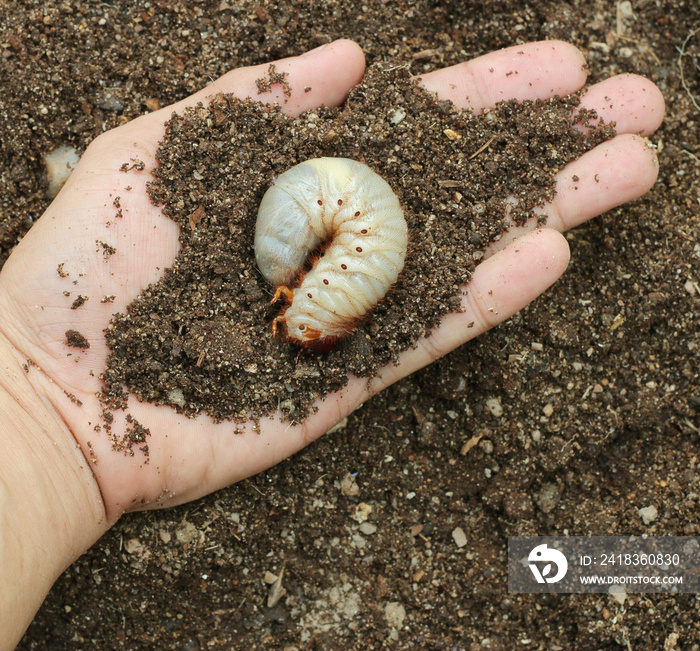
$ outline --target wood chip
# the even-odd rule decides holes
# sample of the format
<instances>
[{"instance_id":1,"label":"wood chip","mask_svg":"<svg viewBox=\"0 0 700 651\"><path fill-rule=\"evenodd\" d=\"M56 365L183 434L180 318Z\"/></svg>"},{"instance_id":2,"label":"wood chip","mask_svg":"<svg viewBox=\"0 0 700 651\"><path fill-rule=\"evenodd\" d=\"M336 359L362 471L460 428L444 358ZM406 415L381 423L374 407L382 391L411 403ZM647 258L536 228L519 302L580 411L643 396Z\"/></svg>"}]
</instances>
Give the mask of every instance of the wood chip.
<instances>
[{"instance_id":1,"label":"wood chip","mask_svg":"<svg viewBox=\"0 0 700 651\"><path fill-rule=\"evenodd\" d=\"M206 214L202 205L200 205L195 211L188 216L188 219L192 230L195 230L198 225L204 218Z\"/></svg>"},{"instance_id":2,"label":"wood chip","mask_svg":"<svg viewBox=\"0 0 700 651\"><path fill-rule=\"evenodd\" d=\"M276 581L272 584L268 593L267 603L267 607L270 608L274 607L286 593L286 589L282 587L282 581L284 574L284 567L282 567Z\"/></svg>"}]
</instances>

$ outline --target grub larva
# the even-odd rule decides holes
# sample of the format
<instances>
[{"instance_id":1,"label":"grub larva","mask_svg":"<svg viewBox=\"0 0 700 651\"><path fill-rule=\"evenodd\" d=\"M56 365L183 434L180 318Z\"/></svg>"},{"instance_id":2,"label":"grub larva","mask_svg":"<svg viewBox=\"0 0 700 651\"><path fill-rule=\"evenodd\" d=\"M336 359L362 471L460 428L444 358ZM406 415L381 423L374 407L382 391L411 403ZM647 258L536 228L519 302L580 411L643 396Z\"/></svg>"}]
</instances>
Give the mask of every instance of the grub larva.
<instances>
[{"instance_id":1,"label":"grub larva","mask_svg":"<svg viewBox=\"0 0 700 651\"><path fill-rule=\"evenodd\" d=\"M273 333L282 323L288 339L317 350L327 350L350 331L385 295L403 268L407 246L407 226L399 200L387 182L364 164L345 158L318 158L308 160L291 168L278 177L264 195L258 211L254 245L257 264L264 277L276 287L273 303L284 294L289 304L273 322ZM309 255L320 249L322 254L314 260L308 273L304 273Z\"/></svg>"}]
</instances>

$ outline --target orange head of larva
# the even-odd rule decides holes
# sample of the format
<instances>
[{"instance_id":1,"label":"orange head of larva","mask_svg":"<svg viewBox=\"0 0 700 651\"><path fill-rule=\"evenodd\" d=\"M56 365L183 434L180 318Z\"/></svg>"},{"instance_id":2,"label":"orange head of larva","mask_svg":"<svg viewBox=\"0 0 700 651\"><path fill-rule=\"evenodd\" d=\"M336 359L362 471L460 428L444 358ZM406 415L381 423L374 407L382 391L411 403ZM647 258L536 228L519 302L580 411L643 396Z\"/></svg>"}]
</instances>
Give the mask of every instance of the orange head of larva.
<instances>
[{"instance_id":1,"label":"orange head of larva","mask_svg":"<svg viewBox=\"0 0 700 651\"><path fill-rule=\"evenodd\" d=\"M318 339L322 338L322 332L317 328L301 323L292 330L290 330L288 326L287 334L288 338L298 340L302 343L306 343L318 340Z\"/></svg>"},{"instance_id":2,"label":"orange head of larva","mask_svg":"<svg viewBox=\"0 0 700 651\"><path fill-rule=\"evenodd\" d=\"M299 344L307 349L317 352L327 352L336 346L342 337L331 331L309 314L298 313L293 303L284 312L284 320L285 340Z\"/></svg>"}]
</instances>

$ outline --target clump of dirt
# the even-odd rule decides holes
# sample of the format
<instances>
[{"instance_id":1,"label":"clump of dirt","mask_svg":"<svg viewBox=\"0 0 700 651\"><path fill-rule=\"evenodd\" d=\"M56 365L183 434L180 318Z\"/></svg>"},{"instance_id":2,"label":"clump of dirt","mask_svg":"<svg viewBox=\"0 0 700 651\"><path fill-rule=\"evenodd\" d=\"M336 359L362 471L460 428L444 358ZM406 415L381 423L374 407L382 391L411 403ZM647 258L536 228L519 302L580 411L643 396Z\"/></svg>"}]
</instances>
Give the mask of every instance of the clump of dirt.
<instances>
[{"instance_id":1,"label":"clump of dirt","mask_svg":"<svg viewBox=\"0 0 700 651\"><path fill-rule=\"evenodd\" d=\"M112 352L105 375L107 404L120 405L125 388L143 400L170 405L192 416L204 411L219 420L257 418L279 408L288 420L304 419L313 400L345 385L348 374L369 377L430 332L447 312L460 309L460 293L488 244L499 239L510 224L537 218L532 211L554 197L554 174L565 164L615 133L610 125L577 129L598 116L583 111L571 122L579 97L521 103L506 101L478 117L421 89L404 65L374 64L341 108L322 108L292 119L278 108L224 94L172 118L158 152L159 164L150 187L151 198L181 227L181 251L172 267L129 306L127 313L114 316L106 337ZM404 207L410 241L405 267L396 285L354 332L329 353L314 355L271 336L270 321L280 307L270 307L271 288L255 267L253 240L258 204L273 178L300 162L325 155L362 160L390 183ZM264 88L287 81L272 70Z\"/></svg>"}]
</instances>

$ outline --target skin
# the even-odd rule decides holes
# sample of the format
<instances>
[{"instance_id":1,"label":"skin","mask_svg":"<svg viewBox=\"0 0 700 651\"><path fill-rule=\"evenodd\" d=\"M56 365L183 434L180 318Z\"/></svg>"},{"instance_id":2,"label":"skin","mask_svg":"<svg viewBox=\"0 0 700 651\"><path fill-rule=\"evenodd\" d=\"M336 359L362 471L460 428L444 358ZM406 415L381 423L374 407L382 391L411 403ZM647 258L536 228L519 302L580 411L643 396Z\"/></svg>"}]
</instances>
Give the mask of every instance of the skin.
<instances>
[{"instance_id":1,"label":"skin","mask_svg":"<svg viewBox=\"0 0 700 651\"><path fill-rule=\"evenodd\" d=\"M177 226L150 203L145 188L167 117L220 91L258 98L255 80L265 75L268 65L233 70L194 96L96 138L61 192L12 254L0 274L0 590L0 641L13 648L58 575L128 510L159 508L187 502L266 469L309 444L374 394L514 314L554 283L566 269L570 250L561 232L646 192L654 183L658 169L654 152L639 135L652 134L663 118L664 102L653 83L633 75L612 78L589 89L582 102L616 124L619 136L581 157L558 174L556 199L545 208L549 227L519 229L493 247L475 273L464 301L465 312L449 315L434 334L403 355L400 365L387 367L372 382L351 378L347 388L327 398L310 419L293 428L274 417L263 420L260 432L233 436L233 424L213 424L206 415L190 420L167 408L130 401L127 411L150 428L150 462L111 451L107 437L93 431L101 410L95 395L108 351L102 333L114 311L125 311L127 305L173 261L178 251ZM441 97L478 112L505 98L525 99L569 94L579 89L587 79L583 54L567 43L549 41L502 50L422 77L422 83ZM322 104L338 106L364 73L364 55L351 41L338 41L306 54L277 62L277 70L286 72L293 92L287 103L278 86L258 99L282 104L291 115ZM91 343L86 352L64 345L66 329L78 329ZM133 158L142 160L146 171L119 172L120 165ZM107 242L118 250L106 263L96 241ZM80 310L70 311L70 304L79 293L91 298ZM113 431L125 431L124 414L117 412ZM122 219L115 221L115 196L121 197ZM114 294L114 303L101 303L99 297ZM59 262L70 277L58 278ZM570 180L574 174L580 178L575 191ZM25 372L27 358L37 365ZM80 408L65 392L83 402Z\"/></svg>"}]
</instances>

